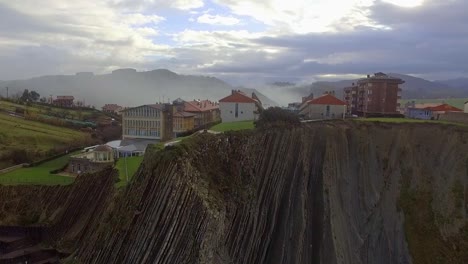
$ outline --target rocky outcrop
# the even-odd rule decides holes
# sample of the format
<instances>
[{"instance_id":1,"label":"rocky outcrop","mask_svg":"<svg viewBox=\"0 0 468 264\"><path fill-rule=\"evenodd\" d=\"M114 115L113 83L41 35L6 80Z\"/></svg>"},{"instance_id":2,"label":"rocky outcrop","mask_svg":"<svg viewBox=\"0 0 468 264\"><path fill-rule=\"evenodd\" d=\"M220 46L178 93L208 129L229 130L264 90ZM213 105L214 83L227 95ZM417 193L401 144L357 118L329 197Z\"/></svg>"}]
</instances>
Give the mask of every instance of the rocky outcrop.
<instances>
[{"instance_id":1,"label":"rocky outcrop","mask_svg":"<svg viewBox=\"0 0 468 264\"><path fill-rule=\"evenodd\" d=\"M70 258L79 263L371 263L468 263L467 191L468 175L468 132L458 127L426 124L413 125L331 122L292 128L280 128L262 131L229 133L222 135L201 135L161 151L150 150L132 183L112 197L112 191L102 192L102 198L94 208L55 216L55 234L65 234L73 252ZM85 220L72 222L83 214ZM66 204L71 207L82 199Z\"/></svg>"}]
</instances>

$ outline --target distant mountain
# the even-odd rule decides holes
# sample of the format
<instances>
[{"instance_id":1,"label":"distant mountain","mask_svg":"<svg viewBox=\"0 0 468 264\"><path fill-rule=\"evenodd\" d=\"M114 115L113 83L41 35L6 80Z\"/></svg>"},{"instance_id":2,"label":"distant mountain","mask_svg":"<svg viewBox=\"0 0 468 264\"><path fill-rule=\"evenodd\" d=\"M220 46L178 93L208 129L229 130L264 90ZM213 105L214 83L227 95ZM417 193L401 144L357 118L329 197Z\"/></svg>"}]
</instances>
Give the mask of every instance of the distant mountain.
<instances>
[{"instance_id":1,"label":"distant mountain","mask_svg":"<svg viewBox=\"0 0 468 264\"><path fill-rule=\"evenodd\" d=\"M424 98L428 99L447 98L468 97L468 85L464 88L451 86L446 83L429 81L424 79L407 75L395 73L389 73L390 76L403 79L405 82L402 86L402 97L406 99L424 99ZM317 96L322 94L326 91L334 90L337 97L342 98L343 96L343 88L349 86L358 81L358 79L353 80L345 80L329 82L322 81L320 82L316 82L310 85L297 87L294 88L295 92L304 95L312 93Z\"/></svg>"},{"instance_id":2,"label":"distant mountain","mask_svg":"<svg viewBox=\"0 0 468 264\"><path fill-rule=\"evenodd\" d=\"M9 92L10 96L16 93L21 92L25 89L34 90L46 97L61 95L72 95L76 98L82 100L84 99L86 103L100 107L105 104L112 103L116 103L125 106L134 106L144 104L150 104L162 101L174 100L180 97L185 100L202 99L218 100L229 94L232 88L230 85L216 78L203 76L181 75L165 69L161 69L143 72L138 72L134 69L118 69L109 74L95 75L90 72L84 72L70 75L45 76L24 80L4 81L0 83L0 94L5 95L5 87L9 87Z\"/></svg>"},{"instance_id":3,"label":"distant mountain","mask_svg":"<svg viewBox=\"0 0 468 264\"><path fill-rule=\"evenodd\" d=\"M453 88L463 89L468 90L468 78L456 78L458 79L440 80L434 82L438 83L443 84Z\"/></svg>"}]
</instances>

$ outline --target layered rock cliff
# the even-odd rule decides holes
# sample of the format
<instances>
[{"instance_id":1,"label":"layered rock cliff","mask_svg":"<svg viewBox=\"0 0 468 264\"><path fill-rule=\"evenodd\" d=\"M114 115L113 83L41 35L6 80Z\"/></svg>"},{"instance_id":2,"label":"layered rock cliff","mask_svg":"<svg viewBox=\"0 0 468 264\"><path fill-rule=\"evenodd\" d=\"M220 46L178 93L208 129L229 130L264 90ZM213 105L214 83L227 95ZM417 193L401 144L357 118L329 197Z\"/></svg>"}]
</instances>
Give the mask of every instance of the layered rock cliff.
<instances>
[{"instance_id":1,"label":"layered rock cliff","mask_svg":"<svg viewBox=\"0 0 468 264\"><path fill-rule=\"evenodd\" d=\"M95 209L82 211L93 217L85 217L79 225L69 216L65 218L58 215L47 224L51 227L61 226L54 234L65 234L54 239L69 242L72 255L67 259L79 263L368 263L468 263L468 198L467 194L468 172L468 131L454 126L366 124L338 122L305 125L298 128L281 128L263 131L230 133L216 136L211 135L199 136L162 151L150 150L132 183L124 190L114 194L112 188L103 188L101 201L88 201Z\"/></svg>"}]
</instances>

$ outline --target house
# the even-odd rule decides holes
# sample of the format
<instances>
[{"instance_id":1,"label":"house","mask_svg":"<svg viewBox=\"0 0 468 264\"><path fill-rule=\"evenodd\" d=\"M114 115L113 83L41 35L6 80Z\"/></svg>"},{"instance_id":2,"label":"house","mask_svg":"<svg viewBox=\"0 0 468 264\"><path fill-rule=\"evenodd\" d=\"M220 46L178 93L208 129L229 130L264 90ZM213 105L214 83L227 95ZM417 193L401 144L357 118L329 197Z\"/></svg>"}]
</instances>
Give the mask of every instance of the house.
<instances>
[{"instance_id":1,"label":"house","mask_svg":"<svg viewBox=\"0 0 468 264\"><path fill-rule=\"evenodd\" d=\"M335 97L333 93L326 93L319 97L311 99L308 97L306 101L301 105L300 111L300 115L305 117L307 119L330 119L341 118L345 118L347 103Z\"/></svg>"},{"instance_id":2,"label":"house","mask_svg":"<svg viewBox=\"0 0 468 264\"><path fill-rule=\"evenodd\" d=\"M116 104L106 104L102 107L102 111L108 113L116 114L120 114L120 110L121 112L124 108L123 107Z\"/></svg>"},{"instance_id":3,"label":"house","mask_svg":"<svg viewBox=\"0 0 468 264\"><path fill-rule=\"evenodd\" d=\"M176 136L181 133L193 130L195 129L195 120L196 114L191 113L187 112L179 111L180 112L176 112L173 116L173 131L175 136Z\"/></svg>"},{"instance_id":4,"label":"house","mask_svg":"<svg viewBox=\"0 0 468 264\"><path fill-rule=\"evenodd\" d=\"M468 101L464 103L464 113L468 113Z\"/></svg>"},{"instance_id":5,"label":"house","mask_svg":"<svg viewBox=\"0 0 468 264\"><path fill-rule=\"evenodd\" d=\"M463 110L447 104L441 104L441 105L425 108L427 109L431 111L432 111L432 113L433 119L434 119L438 120L442 114L443 115L444 115L451 112L463 112Z\"/></svg>"},{"instance_id":6,"label":"house","mask_svg":"<svg viewBox=\"0 0 468 264\"><path fill-rule=\"evenodd\" d=\"M208 100L195 100L191 101L183 101L183 111L188 113L195 114L194 120L196 129L204 126L220 121L220 111L219 104L215 102Z\"/></svg>"},{"instance_id":7,"label":"house","mask_svg":"<svg viewBox=\"0 0 468 264\"><path fill-rule=\"evenodd\" d=\"M252 97L251 97L242 92L238 90L232 90L230 95L219 100L219 107L221 112L221 116L222 122L230 122L252 120L256 120L258 117L259 111L262 107L260 100L258 100L253 92Z\"/></svg>"},{"instance_id":8,"label":"house","mask_svg":"<svg viewBox=\"0 0 468 264\"><path fill-rule=\"evenodd\" d=\"M114 162L114 153L112 148L108 146L104 145L100 145L90 151L71 156L69 163L66 169L67 172L74 174L91 173L96 172L109 167L113 166Z\"/></svg>"},{"instance_id":9,"label":"house","mask_svg":"<svg viewBox=\"0 0 468 264\"><path fill-rule=\"evenodd\" d=\"M56 99L53 100L52 103L54 105L62 107L73 107L74 105L74 97L72 96L57 96Z\"/></svg>"},{"instance_id":10,"label":"house","mask_svg":"<svg viewBox=\"0 0 468 264\"><path fill-rule=\"evenodd\" d=\"M151 105L144 105L132 108L129 108L122 111L122 139L139 139L160 141L164 141L173 138L173 106L169 104L153 104Z\"/></svg>"},{"instance_id":11,"label":"house","mask_svg":"<svg viewBox=\"0 0 468 264\"><path fill-rule=\"evenodd\" d=\"M374 76L367 75L367 78L358 80L357 84L353 83L351 87L344 88L344 99L347 104L347 113L356 115L365 116L372 114L377 114L381 115L390 114L398 114L400 105L399 101L401 98L401 89L399 85L405 82L401 79L392 77L380 72L374 74Z\"/></svg>"}]
</instances>

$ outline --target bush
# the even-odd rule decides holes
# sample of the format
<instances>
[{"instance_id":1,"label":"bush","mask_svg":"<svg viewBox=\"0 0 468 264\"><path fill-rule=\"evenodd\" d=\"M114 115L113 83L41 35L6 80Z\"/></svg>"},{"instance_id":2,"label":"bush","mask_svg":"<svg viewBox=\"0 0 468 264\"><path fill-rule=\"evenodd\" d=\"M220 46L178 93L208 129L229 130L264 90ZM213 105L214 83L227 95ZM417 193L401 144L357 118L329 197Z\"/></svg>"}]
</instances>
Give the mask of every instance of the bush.
<instances>
[{"instance_id":1,"label":"bush","mask_svg":"<svg viewBox=\"0 0 468 264\"><path fill-rule=\"evenodd\" d=\"M279 125L297 126L300 125L300 120L298 115L289 111L283 109L279 107L274 107L261 111L258 121L255 122L255 126L258 128Z\"/></svg>"}]
</instances>

